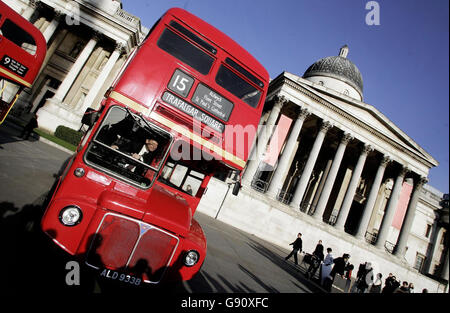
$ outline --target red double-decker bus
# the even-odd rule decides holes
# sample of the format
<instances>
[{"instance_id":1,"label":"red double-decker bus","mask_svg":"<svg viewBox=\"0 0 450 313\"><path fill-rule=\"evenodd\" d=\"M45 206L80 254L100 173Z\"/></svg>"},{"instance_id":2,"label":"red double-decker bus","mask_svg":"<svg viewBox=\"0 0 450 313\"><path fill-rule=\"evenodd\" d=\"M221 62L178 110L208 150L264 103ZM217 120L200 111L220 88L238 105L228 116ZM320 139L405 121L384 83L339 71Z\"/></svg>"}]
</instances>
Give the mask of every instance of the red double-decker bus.
<instances>
[{"instance_id":1,"label":"red double-decker bus","mask_svg":"<svg viewBox=\"0 0 450 313\"><path fill-rule=\"evenodd\" d=\"M133 51L110 89L105 96L98 111L87 111L83 123L91 126L65 170L54 186L49 204L42 220L42 228L58 245L69 253L81 257L88 266L99 270L100 276L137 285L143 282L155 284L163 280L189 280L199 270L205 258L207 246L206 239L201 227L193 216L211 177L219 174L239 179L239 173L244 168L255 132L248 132L244 137L234 131L249 125L256 129L260 119L269 81L268 73L261 64L244 49L223 33L185 10L175 8L167 11L153 27L144 42ZM237 144L236 137L243 137L243 143Z\"/></svg>"},{"instance_id":2,"label":"red double-decker bus","mask_svg":"<svg viewBox=\"0 0 450 313\"><path fill-rule=\"evenodd\" d=\"M25 88L31 87L43 63L46 53L46 42L41 32L32 24L17 13L4 3L0 1L0 124L2 123L17 100L21 91Z\"/></svg>"}]
</instances>

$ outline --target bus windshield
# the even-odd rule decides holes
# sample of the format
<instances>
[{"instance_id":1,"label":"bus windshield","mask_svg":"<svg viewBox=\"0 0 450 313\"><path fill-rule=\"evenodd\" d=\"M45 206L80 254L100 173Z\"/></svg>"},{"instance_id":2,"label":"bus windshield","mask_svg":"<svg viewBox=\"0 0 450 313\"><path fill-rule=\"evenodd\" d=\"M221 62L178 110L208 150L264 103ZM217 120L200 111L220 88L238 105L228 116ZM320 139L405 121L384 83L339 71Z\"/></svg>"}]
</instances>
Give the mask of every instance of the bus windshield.
<instances>
[{"instance_id":1,"label":"bus windshield","mask_svg":"<svg viewBox=\"0 0 450 313\"><path fill-rule=\"evenodd\" d=\"M95 167L113 176L117 177L143 189L150 188L156 173L159 169L171 143L171 135L167 132L155 126L150 126L143 117L135 114L125 108L113 105L107 113L105 118L99 128L85 155L85 161Z\"/></svg>"}]
</instances>

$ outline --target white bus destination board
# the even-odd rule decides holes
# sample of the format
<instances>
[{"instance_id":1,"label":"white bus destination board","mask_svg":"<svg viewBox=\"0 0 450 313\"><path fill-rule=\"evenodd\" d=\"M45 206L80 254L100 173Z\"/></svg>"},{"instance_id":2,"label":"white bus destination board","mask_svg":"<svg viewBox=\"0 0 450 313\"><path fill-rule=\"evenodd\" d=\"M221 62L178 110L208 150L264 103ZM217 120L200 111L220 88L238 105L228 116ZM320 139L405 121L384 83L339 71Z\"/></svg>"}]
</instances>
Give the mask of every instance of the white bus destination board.
<instances>
[{"instance_id":1,"label":"white bus destination board","mask_svg":"<svg viewBox=\"0 0 450 313\"><path fill-rule=\"evenodd\" d=\"M199 121L205 124L218 132L223 133L225 126L224 124L185 101L176 96L171 93L166 91L162 96L162 100L166 103L184 112Z\"/></svg>"},{"instance_id":2,"label":"white bus destination board","mask_svg":"<svg viewBox=\"0 0 450 313\"><path fill-rule=\"evenodd\" d=\"M192 98L192 102L200 106L215 116L227 122L233 109L233 103L204 85L200 83L197 87Z\"/></svg>"}]
</instances>

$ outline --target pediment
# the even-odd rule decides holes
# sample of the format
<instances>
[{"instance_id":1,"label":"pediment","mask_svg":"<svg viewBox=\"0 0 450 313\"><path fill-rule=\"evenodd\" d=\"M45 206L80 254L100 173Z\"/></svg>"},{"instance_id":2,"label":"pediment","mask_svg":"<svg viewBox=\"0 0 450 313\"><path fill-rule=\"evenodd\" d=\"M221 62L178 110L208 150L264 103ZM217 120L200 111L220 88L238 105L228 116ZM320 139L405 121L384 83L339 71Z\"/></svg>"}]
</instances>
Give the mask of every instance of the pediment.
<instances>
[{"instance_id":1,"label":"pediment","mask_svg":"<svg viewBox=\"0 0 450 313\"><path fill-rule=\"evenodd\" d=\"M324 87L311 82L293 74L285 72L284 76L291 80L315 96L330 105L334 106L334 108L343 113L354 121L373 132L377 133L380 137L385 138L396 145L399 146L423 160L427 161L432 166L437 166L438 162L412 139L372 105L359 101Z\"/></svg>"}]
</instances>

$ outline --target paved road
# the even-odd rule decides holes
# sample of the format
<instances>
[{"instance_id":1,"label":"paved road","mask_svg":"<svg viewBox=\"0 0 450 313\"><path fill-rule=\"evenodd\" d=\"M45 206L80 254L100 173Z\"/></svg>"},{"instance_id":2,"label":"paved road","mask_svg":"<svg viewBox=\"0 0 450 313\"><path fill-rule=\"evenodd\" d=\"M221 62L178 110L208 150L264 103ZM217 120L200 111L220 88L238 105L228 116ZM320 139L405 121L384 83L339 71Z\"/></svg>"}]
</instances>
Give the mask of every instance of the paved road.
<instances>
[{"instance_id":1,"label":"paved road","mask_svg":"<svg viewBox=\"0 0 450 313\"><path fill-rule=\"evenodd\" d=\"M56 247L37 229L32 226L42 214L41 204L46 193L52 184L56 173L69 154L37 140L25 141L18 138L21 128L10 121L6 121L0 128L0 218L0 243L3 247L0 271L2 289L12 292L33 291L55 291L68 290L92 293L106 293L117 290L125 291L129 289L120 285L114 285L98 279L97 274L88 269L82 269L80 286L66 286L65 281L66 273L65 264L72 258ZM312 282L305 279L301 268L295 266L292 261L285 262L283 257L289 253L288 247L283 249L198 212L196 217L204 229L208 240L208 253L201 271L190 281L162 288L157 287L165 292L182 293L300 293L319 293L323 290Z\"/></svg>"}]
</instances>

